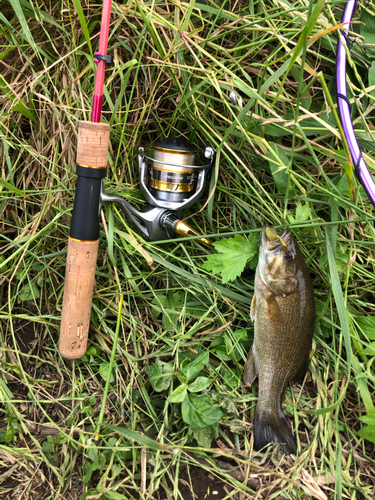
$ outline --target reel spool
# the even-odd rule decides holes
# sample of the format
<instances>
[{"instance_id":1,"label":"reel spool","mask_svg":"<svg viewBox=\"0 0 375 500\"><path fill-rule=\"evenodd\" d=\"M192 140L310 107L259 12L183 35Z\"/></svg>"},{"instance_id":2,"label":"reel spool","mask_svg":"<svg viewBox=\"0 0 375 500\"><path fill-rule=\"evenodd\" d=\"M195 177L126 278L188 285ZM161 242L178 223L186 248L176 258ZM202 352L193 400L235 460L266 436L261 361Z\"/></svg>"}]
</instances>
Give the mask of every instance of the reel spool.
<instances>
[{"instance_id":1,"label":"reel spool","mask_svg":"<svg viewBox=\"0 0 375 500\"><path fill-rule=\"evenodd\" d=\"M176 210L187 208L197 201L202 194L207 176L207 171L213 162L214 153L212 147L206 147L204 155L210 162L203 166L195 166L197 147L182 139L170 137L157 141L152 146L153 158L146 155L143 148L139 148L139 159L141 188L147 201L154 206ZM145 161L149 159L149 164Z\"/></svg>"},{"instance_id":2,"label":"reel spool","mask_svg":"<svg viewBox=\"0 0 375 500\"><path fill-rule=\"evenodd\" d=\"M196 146L188 143L181 139L171 138L165 138L153 144L154 160L149 170L149 188L152 195L160 202L183 202L183 200L191 195L195 188L197 177L197 173L194 168L195 157L197 152Z\"/></svg>"}]
</instances>

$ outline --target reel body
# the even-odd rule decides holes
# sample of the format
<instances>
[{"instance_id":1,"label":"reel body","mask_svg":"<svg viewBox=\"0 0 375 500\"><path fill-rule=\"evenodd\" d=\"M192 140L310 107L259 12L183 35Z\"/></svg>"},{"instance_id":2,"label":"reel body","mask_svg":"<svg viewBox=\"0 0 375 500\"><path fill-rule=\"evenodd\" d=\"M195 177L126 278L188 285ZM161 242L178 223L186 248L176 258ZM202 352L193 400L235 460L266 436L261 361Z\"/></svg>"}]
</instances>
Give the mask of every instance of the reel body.
<instances>
[{"instance_id":1,"label":"reel body","mask_svg":"<svg viewBox=\"0 0 375 500\"><path fill-rule=\"evenodd\" d=\"M106 192L102 182L100 197L100 202L116 202L124 214L146 238L153 241L162 240L170 238L172 232L185 236L201 236L195 230L181 220L183 216L183 210L191 206L200 199L204 191L206 180L214 159L214 150L210 147L206 147L204 155L208 159L208 163L202 167L194 164L197 151L197 147L181 139L172 137L159 140L152 146L153 152L153 158L146 155L144 148L139 148L139 168L140 186L148 205L141 210L138 210L120 196ZM211 241L206 238L200 240L207 245L211 245Z\"/></svg>"}]
</instances>

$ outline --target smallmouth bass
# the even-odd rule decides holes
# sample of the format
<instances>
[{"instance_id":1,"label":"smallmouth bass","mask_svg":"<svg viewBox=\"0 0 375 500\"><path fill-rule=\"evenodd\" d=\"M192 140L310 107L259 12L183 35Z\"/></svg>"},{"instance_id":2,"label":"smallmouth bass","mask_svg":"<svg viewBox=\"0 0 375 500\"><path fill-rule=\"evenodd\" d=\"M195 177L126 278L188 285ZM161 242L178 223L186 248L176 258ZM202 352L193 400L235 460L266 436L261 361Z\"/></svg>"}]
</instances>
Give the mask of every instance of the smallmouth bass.
<instances>
[{"instance_id":1,"label":"smallmouth bass","mask_svg":"<svg viewBox=\"0 0 375 500\"><path fill-rule=\"evenodd\" d=\"M311 278L298 245L288 227L281 233L277 233L273 228L263 227L261 239L259 259L255 279L254 295L251 306L250 315L254 323L254 341L245 367L244 380L250 387L258 376L259 382L259 393L254 422L254 446L257 451L272 443L278 443L286 454L296 453L296 441L282 410L282 400L287 384L294 381L302 381L307 371L315 321L315 303Z\"/></svg>"}]
</instances>

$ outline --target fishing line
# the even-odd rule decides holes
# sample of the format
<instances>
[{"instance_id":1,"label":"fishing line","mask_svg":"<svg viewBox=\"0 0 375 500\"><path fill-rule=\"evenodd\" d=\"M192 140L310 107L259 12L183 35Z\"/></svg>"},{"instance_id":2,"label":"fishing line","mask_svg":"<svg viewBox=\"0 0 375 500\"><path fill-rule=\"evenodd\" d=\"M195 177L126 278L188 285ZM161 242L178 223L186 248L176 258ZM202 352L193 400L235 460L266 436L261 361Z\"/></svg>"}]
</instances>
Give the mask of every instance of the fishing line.
<instances>
[{"instance_id":1,"label":"fishing line","mask_svg":"<svg viewBox=\"0 0 375 500\"><path fill-rule=\"evenodd\" d=\"M375 207L375 182L367 166L357 139L354 130L353 122L351 117L352 107L347 95L346 75L347 55L346 49L350 49L349 34L350 25L357 6L357 0L349 0L346 4L342 18L343 27L340 33L337 50L336 61L336 93L340 118L351 156L357 177L359 180L372 203Z\"/></svg>"}]
</instances>

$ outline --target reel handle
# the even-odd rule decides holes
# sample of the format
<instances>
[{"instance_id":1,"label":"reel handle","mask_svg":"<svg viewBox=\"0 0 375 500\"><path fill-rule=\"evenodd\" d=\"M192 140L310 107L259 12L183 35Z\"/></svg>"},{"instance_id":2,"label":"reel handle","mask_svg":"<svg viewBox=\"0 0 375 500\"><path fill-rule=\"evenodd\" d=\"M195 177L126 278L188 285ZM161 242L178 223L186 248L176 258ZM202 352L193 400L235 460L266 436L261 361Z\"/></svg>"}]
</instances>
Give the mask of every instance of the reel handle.
<instances>
[{"instance_id":1,"label":"reel handle","mask_svg":"<svg viewBox=\"0 0 375 500\"><path fill-rule=\"evenodd\" d=\"M186 236L202 236L197 240L200 242L205 245L209 247L213 247L213 241L203 235L194 229L188 224L182 220L179 220L176 224L174 228L174 230L177 234L185 237Z\"/></svg>"},{"instance_id":2,"label":"reel handle","mask_svg":"<svg viewBox=\"0 0 375 500\"><path fill-rule=\"evenodd\" d=\"M162 216L160 221L162 226L166 229L171 229L177 234L184 237L193 236L201 236L198 240L203 244L209 247L213 247L213 241L203 235L194 229L188 224L183 220L181 220L176 212L165 212Z\"/></svg>"},{"instance_id":3,"label":"reel handle","mask_svg":"<svg viewBox=\"0 0 375 500\"><path fill-rule=\"evenodd\" d=\"M99 242L99 219L101 183L106 173L110 129L109 124L80 121L78 131L77 156L77 171L78 177L74 202L68 247L59 347L60 354L64 357L70 359L77 359L83 356L86 351L90 320L93 290L95 283L95 273Z\"/></svg>"}]
</instances>

